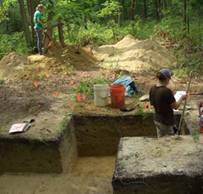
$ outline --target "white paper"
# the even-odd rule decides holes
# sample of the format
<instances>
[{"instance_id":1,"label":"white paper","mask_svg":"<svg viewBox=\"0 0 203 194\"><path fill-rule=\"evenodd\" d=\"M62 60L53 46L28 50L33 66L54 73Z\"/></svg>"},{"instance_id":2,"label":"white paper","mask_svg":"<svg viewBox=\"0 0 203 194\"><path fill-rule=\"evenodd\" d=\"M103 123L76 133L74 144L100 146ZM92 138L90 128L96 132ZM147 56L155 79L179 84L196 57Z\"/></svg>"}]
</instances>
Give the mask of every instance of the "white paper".
<instances>
[{"instance_id":1,"label":"white paper","mask_svg":"<svg viewBox=\"0 0 203 194\"><path fill-rule=\"evenodd\" d=\"M186 91L177 91L175 95L174 96L177 102L178 101L179 101L182 96L186 95Z\"/></svg>"},{"instance_id":2,"label":"white paper","mask_svg":"<svg viewBox=\"0 0 203 194\"><path fill-rule=\"evenodd\" d=\"M19 133L23 132L29 128L29 124L27 123L16 123L18 124L13 124L9 130L9 132L10 134L15 133Z\"/></svg>"}]
</instances>

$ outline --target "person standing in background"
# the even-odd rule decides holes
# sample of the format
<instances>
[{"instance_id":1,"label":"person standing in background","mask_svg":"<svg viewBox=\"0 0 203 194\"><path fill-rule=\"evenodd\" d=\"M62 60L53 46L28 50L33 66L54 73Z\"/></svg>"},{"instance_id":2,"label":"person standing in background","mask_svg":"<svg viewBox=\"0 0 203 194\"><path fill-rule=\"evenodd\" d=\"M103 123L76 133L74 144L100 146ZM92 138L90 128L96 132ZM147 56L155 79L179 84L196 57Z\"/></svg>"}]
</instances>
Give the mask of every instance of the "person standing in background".
<instances>
[{"instance_id":1,"label":"person standing in background","mask_svg":"<svg viewBox=\"0 0 203 194\"><path fill-rule=\"evenodd\" d=\"M37 45L38 52L41 56L43 54L43 50L42 49L43 45L42 41L43 43L43 22L44 24L43 18L44 6L41 4L39 4L36 8L36 10L34 14L33 21L34 19L34 28L36 33Z\"/></svg>"}]
</instances>

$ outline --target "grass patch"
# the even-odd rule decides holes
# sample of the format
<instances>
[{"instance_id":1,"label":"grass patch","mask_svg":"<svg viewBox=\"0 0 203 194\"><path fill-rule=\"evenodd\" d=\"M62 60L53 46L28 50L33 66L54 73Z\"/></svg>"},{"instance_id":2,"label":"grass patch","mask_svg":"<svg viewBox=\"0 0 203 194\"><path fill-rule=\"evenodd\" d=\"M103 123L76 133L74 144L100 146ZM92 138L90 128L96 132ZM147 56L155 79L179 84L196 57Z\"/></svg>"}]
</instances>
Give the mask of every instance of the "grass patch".
<instances>
[{"instance_id":1,"label":"grass patch","mask_svg":"<svg viewBox=\"0 0 203 194\"><path fill-rule=\"evenodd\" d=\"M29 49L27 47L25 40L24 34L22 33L14 33L9 35L7 34L1 34L0 39L0 59L5 55L11 52L16 52L20 54L27 54Z\"/></svg>"},{"instance_id":2,"label":"grass patch","mask_svg":"<svg viewBox=\"0 0 203 194\"><path fill-rule=\"evenodd\" d=\"M95 84L108 84L111 82L105 78L96 78L94 79L90 79L83 81L81 81L78 87L74 88L74 92L77 93L83 94L87 96L93 96L94 92L94 88L93 88Z\"/></svg>"}]
</instances>

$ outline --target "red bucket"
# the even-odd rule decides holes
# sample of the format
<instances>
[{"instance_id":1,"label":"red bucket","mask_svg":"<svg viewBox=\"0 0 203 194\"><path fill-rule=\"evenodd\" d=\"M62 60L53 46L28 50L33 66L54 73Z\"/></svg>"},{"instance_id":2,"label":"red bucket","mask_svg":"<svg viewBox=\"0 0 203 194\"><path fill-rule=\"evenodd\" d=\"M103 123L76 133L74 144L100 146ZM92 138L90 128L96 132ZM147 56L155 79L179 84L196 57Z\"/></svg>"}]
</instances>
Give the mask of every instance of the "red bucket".
<instances>
[{"instance_id":1,"label":"red bucket","mask_svg":"<svg viewBox=\"0 0 203 194\"><path fill-rule=\"evenodd\" d=\"M200 126L200 133L203 134L203 126Z\"/></svg>"},{"instance_id":2,"label":"red bucket","mask_svg":"<svg viewBox=\"0 0 203 194\"><path fill-rule=\"evenodd\" d=\"M203 115L200 115L199 125L200 127L200 133L203 133Z\"/></svg>"},{"instance_id":3,"label":"red bucket","mask_svg":"<svg viewBox=\"0 0 203 194\"><path fill-rule=\"evenodd\" d=\"M125 87L121 84L113 84L111 87L110 91L111 95L111 104L113 108L120 108L124 107L125 103Z\"/></svg>"}]
</instances>

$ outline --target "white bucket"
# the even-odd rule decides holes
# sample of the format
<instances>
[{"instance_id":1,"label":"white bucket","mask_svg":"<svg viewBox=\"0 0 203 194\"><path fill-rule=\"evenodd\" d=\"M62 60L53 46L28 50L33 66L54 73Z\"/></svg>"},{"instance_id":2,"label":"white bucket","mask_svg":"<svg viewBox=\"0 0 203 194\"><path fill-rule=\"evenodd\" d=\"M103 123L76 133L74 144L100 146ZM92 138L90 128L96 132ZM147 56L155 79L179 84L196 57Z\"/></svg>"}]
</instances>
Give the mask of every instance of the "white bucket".
<instances>
[{"instance_id":1,"label":"white bucket","mask_svg":"<svg viewBox=\"0 0 203 194\"><path fill-rule=\"evenodd\" d=\"M108 104L109 91L110 89L108 84L98 84L94 85L94 102L95 106L99 106L104 107L102 106L107 106Z\"/></svg>"}]
</instances>

